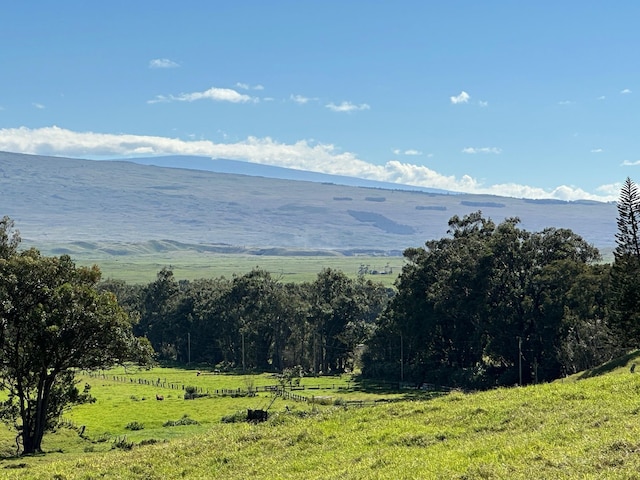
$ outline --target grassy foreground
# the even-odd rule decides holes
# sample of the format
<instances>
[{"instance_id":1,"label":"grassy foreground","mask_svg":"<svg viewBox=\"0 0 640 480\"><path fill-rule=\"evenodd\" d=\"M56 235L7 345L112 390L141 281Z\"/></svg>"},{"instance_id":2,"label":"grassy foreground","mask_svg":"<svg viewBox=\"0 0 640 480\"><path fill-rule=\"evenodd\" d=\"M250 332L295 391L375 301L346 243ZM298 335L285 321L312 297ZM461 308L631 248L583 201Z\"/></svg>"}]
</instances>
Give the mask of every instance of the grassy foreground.
<instances>
[{"instance_id":1,"label":"grassy foreground","mask_svg":"<svg viewBox=\"0 0 640 480\"><path fill-rule=\"evenodd\" d=\"M455 392L439 398L406 400L363 407L332 406L313 408L307 404L289 404L289 412L281 404L275 407L269 420L261 424L211 422L200 425L188 435L152 445L136 446L130 450L93 451L4 460L0 478L17 479L159 479L180 478L203 479L219 478L230 479L427 479L431 478L458 479L639 479L640 473L640 375L630 373L627 364L605 374L581 380L569 379L550 384L467 394ZM139 418L145 422L175 414L189 408L202 408L201 413L192 412L193 418L204 417L212 399L199 399L187 402L176 397L160 402L146 401L154 409L167 408L148 418ZM113 425L122 425L131 413L131 404L144 405L145 401L119 398L123 404L113 412ZM118 396L114 386L104 381L112 399ZM104 426L97 413L84 419ZM101 399L93 406L100 409Z\"/></svg>"}]
</instances>

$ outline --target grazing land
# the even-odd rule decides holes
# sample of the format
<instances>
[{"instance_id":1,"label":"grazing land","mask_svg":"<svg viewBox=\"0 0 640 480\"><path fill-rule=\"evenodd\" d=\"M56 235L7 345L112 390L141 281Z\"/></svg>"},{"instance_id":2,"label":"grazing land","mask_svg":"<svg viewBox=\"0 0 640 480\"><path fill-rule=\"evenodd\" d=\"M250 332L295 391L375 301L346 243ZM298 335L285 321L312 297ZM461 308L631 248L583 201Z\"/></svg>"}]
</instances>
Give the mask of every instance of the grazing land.
<instances>
[{"instance_id":1,"label":"grazing land","mask_svg":"<svg viewBox=\"0 0 640 480\"><path fill-rule=\"evenodd\" d=\"M269 408L270 417L265 423L222 423L222 417L233 417L234 413L249 408L266 408L274 398L268 392L259 392L256 397L209 396L186 401L172 384L192 384L206 389L259 387L273 382L274 378L264 375L236 376L191 370L157 369L149 371L109 371L98 377L82 377L81 381L90 381L97 403L76 407L66 415L76 428L61 428L47 439L45 456L3 459L1 478L18 479L54 478L59 479L120 478L143 479L178 478L270 479L275 478L342 478L367 479L394 478L521 479L538 478L625 479L640 478L640 401L640 375L630 372L630 365L638 361L636 353L589 372L549 384L472 393L456 391L438 396L417 390L403 390L396 393L363 391L349 377L303 378L304 385L323 383L325 390L301 390L304 396L331 397L328 406L278 398ZM192 418L199 424L163 427L164 422ZM383 402L369 402L360 408L346 401L359 399L387 399ZM11 454L11 434L3 435L3 453ZM125 427L136 422L145 428L131 431ZM80 425L86 426L82 437L77 430ZM164 395L164 400L156 401L156 394Z\"/></svg>"},{"instance_id":2,"label":"grazing land","mask_svg":"<svg viewBox=\"0 0 640 480\"><path fill-rule=\"evenodd\" d=\"M404 264L404 257L338 256L277 256L231 255L200 253L182 250L171 253L154 253L118 258L97 255L71 256L78 264L87 265L98 264L103 274L103 279L111 278L125 281L129 283L147 284L155 280L158 272L165 266L173 271L176 280L189 280L224 277L231 278L235 275L242 275L257 267L270 272L273 277L284 283L313 282L316 278L318 273L325 268L329 268L342 271L350 278L357 278L362 266L368 267L364 278L389 286L393 285Z\"/></svg>"}]
</instances>

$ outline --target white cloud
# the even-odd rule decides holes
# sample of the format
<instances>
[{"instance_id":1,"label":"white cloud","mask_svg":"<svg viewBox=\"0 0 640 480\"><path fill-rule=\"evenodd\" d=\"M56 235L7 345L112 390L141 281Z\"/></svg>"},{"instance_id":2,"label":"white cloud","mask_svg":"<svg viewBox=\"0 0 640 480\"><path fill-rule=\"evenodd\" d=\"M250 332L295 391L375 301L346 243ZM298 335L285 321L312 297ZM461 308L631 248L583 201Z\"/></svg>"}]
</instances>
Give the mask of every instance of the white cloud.
<instances>
[{"instance_id":1,"label":"white cloud","mask_svg":"<svg viewBox=\"0 0 640 480\"><path fill-rule=\"evenodd\" d=\"M364 104L356 105L350 102L345 101L338 105L332 103L325 105L325 107L335 112L349 112L356 111L369 110L370 106L366 103Z\"/></svg>"},{"instance_id":2,"label":"white cloud","mask_svg":"<svg viewBox=\"0 0 640 480\"><path fill-rule=\"evenodd\" d=\"M0 151L5 151L47 155L58 155L76 157L105 157L109 158L142 155L169 155L173 154L207 156L214 158L226 158L324 173L350 176L417 186L429 187L461 192L507 196L522 198L553 198L565 200L588 199L602 201L617 200L619 189L610 194L610 188L600 187L605 195L594 195L577 188L563 185L551 190L516 184L505 184L485 185L467 174L460 177L443 175L425 166L399 162L394 160L382 165L371 164L348 152L342 152L332 144L319 144L304 140L291 144L280 143L268 137L262 138L251 137L237 143L216 143L206 140L195 141L164 137L86 132L77 132L53 126L38 129L18 128L0 129Z\"/></svg>"},{"instance_id":3,"label":"white cloud","mask_svg":"<svg viewBox=\"0 0 640 480\"><path fill-rule=\"evenodd\" d=\"M453 104L468 103L469 99L471 98L469 94L465 91L461 91L461 93L457 96L451 96L450 99L451 103Z\"/></svg>"},{"instance_id":4,"label":"white cloud","mask_svg":"<svg viewBox=\"0 0 640 480\"><path fill-rule=\"evenodd\" d=\"M574 103L574 102L569 100L563 100L565 101L560 101L559 100L558 105L570 105Z\"/></svg>"},{"instance_id":5,"label":"white cloud","mask_svg":"<svg viewBox=\"0 0 640 480\"><path fill-rule=\"evenodd\" d=\"M602 153L603 151L603 149L601 148L596 148L589 151L592 153Z\"/></svg>"},{"instance_id":6,"label":"white cloud","mask_svg":"<svg viewBox=\"0 0 640 480\"><path fill-rule=\"evenodd\" d=\"M167 96L161 95L156 96L156 98L148 101L147 104L177 101L183 101L190 102L209 99L207 100L237 103L258 102L259 99L248 95L239 93L235 90L227 88L219 88L213 87L203 92L183 93L177 96L171 95Z\"/></svg>"},{"instance_id":7,"label":"white cloud","mask_svg":"<svg viewBox=\"0 0 640 480\"><path fill-rule=\"evenodd\" d=\"M152 59L149 63L149 68L156 69L176 68L180 66L179 64L169 59L165 58L161 58L157 59Z\"/></svg>"},{"instance_id":8,"label":"white cloud","mask_svg":"<svg viewBox=\"0 0 640 480\"><path fill-rule=\"evenodd\" d=\"M605 100L606 98L604 95L597 98L599 100Z\"/></svg>"},{"instance_id":9,"label":"white cloud","mask_svg":"<svg viewBox=\"0 0 640 480\"><path fill-rule=\"evenodd\" d=\"M487 107L489 103L487 102L489 101L484 101L480 100L479 102L478 100L478 105L481 107Z\"/></svg>"},{"instance_id":10,"label":"white cloud","mask_svg":"<svg viewBox=\"0 0 640 480\"><path fill-rule=\"evenodd\" d=\"M640 165L640 160L634 161L624 160L621 165L622 166L635 166Z\"/></svg>"},{"instance_id":11,"label":"white cloud","mask_svg":"<svg viewBox=\"0 0 640 480\"><path fill-rule=\"evenodd\" d=\"M235 86L238 88L246 90L264 90L263 86L259 84L254 86L248 85L250 84L238 82Z\"/></svg>"},{"instance_id":12,"label":"white cloud","mask_svg":"<svg viewBox=\"0 0 640 480\"><path fill-rule=\"evenodd\" d=\"M412 149L404 150L404 151L400 149L396 149L392 152L396 155L417 156L422 155L422 152L418 150Z\"/></svg>"},{"instance_id":13,"label":"white cloud","mask_svg":"<svg viewBox=\"0 0 640 480\"><path fill-rule=\"evenodd\" d=\"M486 154L492 153L490 154L499 154L503 151L500 148L496 147L483 147L479 148L471 147L467 147L462 149L462 153L471 154L475 154L479 153Z\"/></svg>"},{"instance_id":14,"label":"white cloud","mask_svg":"<svg viewBox=\"0 0 640 480\"><path fill-rule=\"evenodd\" d=\"M45 109L45 106L42 104L35 102L34 103L33 101L32 106L38 109Z\"/></svg>"},{"instance_id":15,"label":"white cloud","mask_svg":"<svg viewBox=\"0 0 640 480\"><path fill-rule=\"evenodd\" d=\"M627 88L628 89L622 89L624 90L620 91L621 92L619 93L624 95L632 93L632 91L631 90Z\"/></svg>"},{"instance_id":16,"label":"white cloud","mask_svg":"<svg viewBox=\"0 0 640 480\"><path fill-rule=\"evenodd\" d=\"M301 95L293 95L293 93L290 97L290 99L296 103L297 103L302 105L308 103L311 99L307 97L305 97Z\"/></svg>"},{"instance_id":17,"label":"white cloud","mask_svg":"<svg viewBox=\"0 0 640 480\"><path fill-rule=\"evenodd\" d=\"M622 186L622 182L618 182L613 184L607 184L597 187L596 191L600 192L604 195L614 200L618 199Z\"/></svg>"}]
</instances>

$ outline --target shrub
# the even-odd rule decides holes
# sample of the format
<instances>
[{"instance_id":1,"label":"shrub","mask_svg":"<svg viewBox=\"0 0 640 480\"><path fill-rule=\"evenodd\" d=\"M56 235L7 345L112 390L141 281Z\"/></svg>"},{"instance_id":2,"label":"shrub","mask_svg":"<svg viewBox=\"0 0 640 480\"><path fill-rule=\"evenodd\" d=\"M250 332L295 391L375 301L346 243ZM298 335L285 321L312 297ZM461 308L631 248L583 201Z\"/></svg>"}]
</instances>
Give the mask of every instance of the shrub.
<instances>
[{"instance_id":1,"label":"shrub","mask_svg":"<svg viewBox=\"0 0 640 480\"><path fill-rule=\"evenodd\" d=\"M198 393L197 388L198 387L192 386L186 386L185 388L184 399L186 400L199 398L208 396L208 394L202 393Z\"/></svg>"},{"instance_id":2,"label":"shrub","mask_svg":"<svg viewBox=\"0 0 640 480\"><path fill-rule=\"evenodd\" d=\"M222 417L221 422L224 423L233 423L242 422L246 421L247 415L245 411L244 410L242 411L238 411L232 414L228 415Z\"/></svg>"},{"instance_id":3,"label":"shrub","mask_svg":"<svg viewBox=\"0 0 640 480\"><path fill-rule=\"evenodd\" d=\"M113 449L131 450L134 446L133 442L131 442L127 441L126 435L122 437L116 437L116 438L113 443L112 448Z\"/></svg>"},{"instance_id":4,"label":"shrub","mask_svg":"<svg viewBox=\"0 0 640 480\"><path fill-rule=\"evenodd\" d=\"M141 446L149 445L153 445L161 442L162 441L152 438L148 439L147 439L140 441L138 445Z\"/></svg>"},{"instance_id":5,"label":"shrub","mask_svg":"<svg viewBox=\"0 0 640 480\"><path fill-rule=\"evenodd\" d=\"M144 425L143 424L136 421L128 423L124 428L126 428L124 429L135 431L144 429Z\"/></svg>"},{"instance_id":6,"label":"shrub","mask_svg":"<svg viewBox=\"0 0 640 480\"><path fill-rule=\"evenodd\" d=\"M200 423L199 422L193 419L189 418L187 414L186 414L179 420L169 420L163 424L163 427L169 427L187 425L197 425Z\"/></svg>"}]
</instances>

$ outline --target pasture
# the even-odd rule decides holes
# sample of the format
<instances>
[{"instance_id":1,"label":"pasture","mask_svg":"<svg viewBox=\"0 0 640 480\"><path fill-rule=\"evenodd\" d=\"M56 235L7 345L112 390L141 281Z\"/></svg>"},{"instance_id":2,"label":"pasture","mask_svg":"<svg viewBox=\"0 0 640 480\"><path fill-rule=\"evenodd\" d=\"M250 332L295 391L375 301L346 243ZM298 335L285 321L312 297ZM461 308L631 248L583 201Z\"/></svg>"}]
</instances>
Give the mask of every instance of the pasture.
<instances>
[{"instance_id":1,"label":"pasture","mask_svg":"<svg viewBox=\"0 0 640 480\"><path fill-rule=\"evenodd\" d=\"M382 398L379 394L359 390L350 375L314 377L303 377L296 387L287 386L284 396L275 396L273 389L283 386L274 374L252 374L240 375L174 368L156 368L148 370L135 368L119 369L89 373L83 372L77 376L80 389L86 383L91 384L91 394L96 398L96 402L76 406L64 415L63 427L55 433L45 435L43 448L55 456L105 452L118 447L118 442L135 445L162 442L206 432L224 421L244 421L248 410L268 410L269 414L276 417L284 412L295 415L301 415L337 404L361 402L369 404ZM0 455L6 458L15 455L15 434L4 428L0 437ZM201 397L185 400L185 392L191 386ZM397 398L401 395L397 393L383 396L389 399ZM167 426L171 421L178 425Z\"/></svg>"},{"instance_id":2,"label":"pasture","mask_svg":"<svg viewBox=\"0 0 640 480\"><path fill-rule=\"evenodd\" d=\"M361 265L368 265L370 270L378 273L365 275L366 279L389 286L393 285L404 264L404 257L366 256L278 256L204 253L178 250L179 251L135 254L120 257L107 255L71 255L79 265L99 265L105 279L109 278L123 280L128 283L141 284L153 282L158 272L165 266L173 271L176 280L189 280L224 277L229 278L247 273L257 267L270 272L272 276L284 283L313 282L322 269L329 268L343 271L349 278L357 278ZM386 267L392 270L390 274L383 273Z\"/></svg>"},{"instance_id":3,"label":"pasture","mask_svg":"<svg viewBox=\"0 0 640 480\"><path fill-rule=\"evenodd\" d=\"M380 395L390 401L358 407L341 402L323 405L278 400L272 405L270 418L264 423L223 423L220 418L241 408L256 408L271 400L266 392L254 397L209 397L184 401L175 389L137 383L142 380L200 382L197 372L157 369L146 372L105 372L106 378L90 378L97 403L74 408L66 416L77 425L86 425L84 440L76 431L64 427L47 439L47 455L2 460L0 477L10 479L164 479L168 478L219 479L418 479L431 478L454 479L640 479L640 376L628 367L639 358L632 356L589 373L547 384L471 393L456 392L435 396L407 390L390 398L388 392ZM327 389L317 391L332 397L356 398L361 394L349 377L305 378L303 382L326 382ZM246 384L242 376L206 375L201 380L202 388L229 387ZM181 419L185 415L198 421L198 425L162 427L163 421ZM272 379L262 375L252 377L255 386L269 383ZM145 425L143 430L129 431L124 426L135 421ZM154 400L158 392L166 394L163 401ZM108 432L111 438L101 442L100 435ZM113 374L126 380L108 379Z\"/></svg>"}]
</instances>

